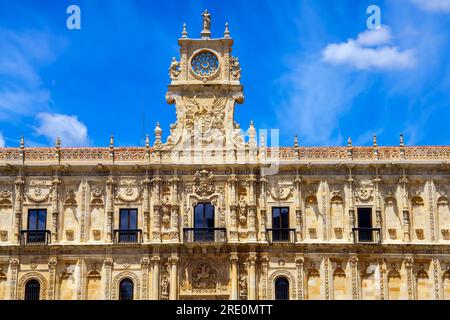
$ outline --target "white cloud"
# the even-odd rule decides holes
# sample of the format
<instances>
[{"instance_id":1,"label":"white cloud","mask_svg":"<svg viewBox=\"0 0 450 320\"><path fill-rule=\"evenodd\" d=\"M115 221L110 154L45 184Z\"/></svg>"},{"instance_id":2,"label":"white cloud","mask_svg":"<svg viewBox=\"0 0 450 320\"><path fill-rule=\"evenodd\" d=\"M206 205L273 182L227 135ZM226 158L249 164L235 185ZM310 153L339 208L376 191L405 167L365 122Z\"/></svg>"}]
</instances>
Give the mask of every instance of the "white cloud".
<instances>
[{"instance_id":1,"label":"white cloud","mask_svg":"<svg viewBox=\"0 0 450 320\"><path fill-rule=\"evenodd\" d=\"M387 44L391 39L391 33L389 28L384 26L380 29L365 31L359 34L357 40L350 39L343 43L333 44L329 44L322 52L322 57L325 62L336 65L347 65L360 70L377 69L383 70L406 69L415 66L415 58L412 50L400 51L396 46L388 46Z\"/></svg>"},{"instance_id":2,"label":"white cloud","mask_svg":"<svg viewBox=\"0 0 450 320\"><path fill-rule=\"evenodd\" d=\"M0 131L0 148L6 147L5 146L5 141L2 133Z\"/></svg>"},{"instance_id":3,"label":"white cloud","mask_svg":"<svg viewBox=\"0 0 450 320\"><path fill-rule=\"evenodd\" d=\"M46 137L49 143L54 143L57 137L61 138L63 146L84 146L89 145L89 141L87 127L74 116L70 116L62 114L48 113L40 113L36 116L39 123L35 128L35 135Z\"/></svg>"},{"instance_id":4,"label":"white cloud","mask_svg":"<svg viewBox=\"0 0 450 320\"><path fill-rule=\"evenodd\" d=\"M427 11L438 12L450 12L450 0L412 0L412 2L419 6L422 9Z\"/></svg>"}]
</instances>

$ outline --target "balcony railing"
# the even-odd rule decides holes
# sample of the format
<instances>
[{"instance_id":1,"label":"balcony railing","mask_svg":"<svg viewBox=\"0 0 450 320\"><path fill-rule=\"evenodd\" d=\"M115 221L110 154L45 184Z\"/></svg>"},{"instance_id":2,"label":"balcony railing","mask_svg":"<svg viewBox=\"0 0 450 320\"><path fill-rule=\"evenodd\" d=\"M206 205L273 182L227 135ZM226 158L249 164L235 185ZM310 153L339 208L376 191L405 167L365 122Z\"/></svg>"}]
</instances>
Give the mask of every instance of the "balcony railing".
<instances>
[{"instance_id":1,"label":"balcony railing","mask_svg":"<svg viewBox=\"0 0 450 320\"><path fill-rule=\"evenodd\" d=\"M184 243L203 242L217 242L222 243L226 242L226 228L183 228Z\"/></svg>"},{"instance_id":2,"label":"balcony railing","mask_svg":"<svg viewBox=\"0 0 450 320\"><path fill-rule=\"evenodd\" d=\"M269 242L274 243L295 243L296 239L295 238L295 229L281 228L274 228L270 229L267 229L268 236Z\"/></svg>"},{"instance_id":3,"label":"balcony railing","mask_svg":"<svg viewBox=\"0 0 450 320\"><path fill-rule=\"evenodd\" d=\"M51 241L51 232L48 230L22 230L21 233L21 244L24 245L48 245Z\"/></svg>"},{"instance_id":4,"label":"balcony railing","mask_svg":"<svg viewBox=\"0 0 450 320\"><path fill-rule=\"evenodd\" d=\"M138 244L142 242L142 230L140 229L129 229L127 230L118 229L114 230L114 243L117 244Z\"/></svg>"},{"instance_id":5,"label":"balcony railing","mask_svg":"<svg viewBox=\"0 0 450 320\"><path fill-rule=\"evenodd\" d=\"M353 228L353 234L355 243L380 243L381 239L380 235L381 233L381 229L379 228Z\"/></svg>"}]
</instances>

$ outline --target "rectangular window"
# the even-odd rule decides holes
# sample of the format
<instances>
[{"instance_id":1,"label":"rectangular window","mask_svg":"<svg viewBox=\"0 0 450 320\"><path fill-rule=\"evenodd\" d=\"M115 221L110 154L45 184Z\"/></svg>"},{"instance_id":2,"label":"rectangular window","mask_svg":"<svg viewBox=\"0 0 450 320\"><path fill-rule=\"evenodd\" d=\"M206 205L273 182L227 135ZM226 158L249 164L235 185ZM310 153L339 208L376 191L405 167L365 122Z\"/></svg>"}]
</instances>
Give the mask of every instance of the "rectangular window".
<instances>
[{"instance_id":1,"label":"rectangular window","mask_svg":"<svg viewBox=\"0 0 450 320\"><path fill-rule=\"evenodd\" d=\"M273 207L272 210L272 228L275 229L288 229L289 227L289 208L287 207Z\"/></svg>"},{"instance_id":2,"label":"rectangular window","mask_svg":"<svg viewBox=\"0 0 450 320\"><path fill-rule=\"evenodd\" d=\"M137 228L137 209L120 209L120 214L119 229L122 230L136 230Z\"/></svg>"},{"instance_id":3,"label":"rectangular window","mask_svg":"<svg viewBox=\"0 0 450 320\"><path fill-rule=\"evenodd\" d=\"M46 230L46 226L47 210L45 209L29 209L28 214L28 230L37 231L41 231Z\"/></svg>"},{"instance_id":4,"label":"rectangular window","mask_svg":"<svg viewBox=\"0 0 450 320\"><path fill-rule=\"evenodd\" d=\"M358 241L361 242L372 242L373 240L372 217L372 208L359 208L357 209L358 219Z\"/></svg>"}]
</instances>

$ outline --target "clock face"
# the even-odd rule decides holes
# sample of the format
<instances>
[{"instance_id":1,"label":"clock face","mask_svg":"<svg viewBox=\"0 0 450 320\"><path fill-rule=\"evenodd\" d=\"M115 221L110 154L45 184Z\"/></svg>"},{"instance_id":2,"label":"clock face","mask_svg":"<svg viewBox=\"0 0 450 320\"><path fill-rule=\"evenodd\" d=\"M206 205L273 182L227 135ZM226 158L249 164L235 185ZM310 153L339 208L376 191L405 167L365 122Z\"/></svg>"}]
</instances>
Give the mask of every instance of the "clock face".
<instances>
[{"instance_id":1,"label":"clock face","mask_svg":"<svg viewBox=\"0 0 450 320\"><path fill-rule=\"evenodd\" d=\"M214 74L217 70L219 65L219 61L216 55L211 52L205 51L199 53L193 57L191 64L192 70L197 76L208 77Z\"/></svg>"}]
</instances>

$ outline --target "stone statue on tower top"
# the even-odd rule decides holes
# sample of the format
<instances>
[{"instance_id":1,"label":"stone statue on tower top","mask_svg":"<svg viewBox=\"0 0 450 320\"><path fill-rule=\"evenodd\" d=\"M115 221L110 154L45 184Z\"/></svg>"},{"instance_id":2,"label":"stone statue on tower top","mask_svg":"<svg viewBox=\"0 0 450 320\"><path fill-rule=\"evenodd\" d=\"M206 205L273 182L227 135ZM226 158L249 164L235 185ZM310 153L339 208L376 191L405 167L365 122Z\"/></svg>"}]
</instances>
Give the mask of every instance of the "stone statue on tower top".
<instances>
[{"instance_id":1,"label":"stone statue on tower top","mask_svg":"<svg viewBox=\"0 0 450 320\"><path fill-rule=\"evenodd\" d=\"M204 37L210 37L211 33L210 29L211 27L211 14L207 11L209 10L205 10L202 14L203 20L203 29L201 33L201 36Z\"/></svg>"}]
</instances>

